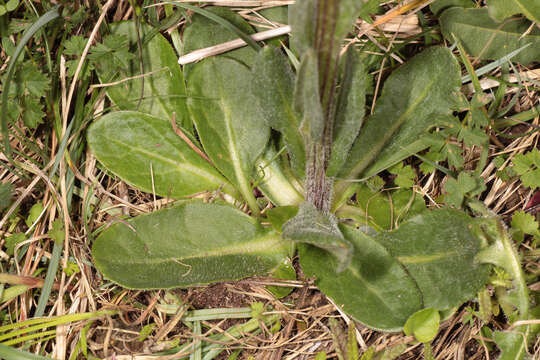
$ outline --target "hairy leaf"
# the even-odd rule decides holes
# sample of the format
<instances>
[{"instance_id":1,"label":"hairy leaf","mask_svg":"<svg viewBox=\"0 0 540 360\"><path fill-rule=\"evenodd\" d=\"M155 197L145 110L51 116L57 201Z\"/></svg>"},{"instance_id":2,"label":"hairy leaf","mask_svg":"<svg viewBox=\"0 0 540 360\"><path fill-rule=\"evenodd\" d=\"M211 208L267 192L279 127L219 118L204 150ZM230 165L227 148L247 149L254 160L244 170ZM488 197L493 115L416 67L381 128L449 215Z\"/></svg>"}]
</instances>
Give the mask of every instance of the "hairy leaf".
<instances>
[{"instance_id":1,"label":"hairy leaf","mask_svg":"<svg viewBox=\"0 0 540 360\"><path fill-rule=\"evenodd\" d=\"M424 306L440 310L451 308L473 297L486 282L489 270L489 266L477 264L475 257L480 250L480 239L470 231L472 220L462 212L450 209L443 209L426 212L413 218L402 224L396 231L377 234L376 238L400 263L404 265L408 272L415 280L422 293Z\"/></svg>"},{"instance_id":2,"label":"hairy leaf","mask_svg":"<svg viewBox=\"0 0 540 360\"><path fill-rule=\"evenodd\" d=\"M351 243L344 238L338 227L337 219L333 214L322 212L316 209L314 205L308 202L303 202L300 205L297 215L284 224L283 229L283 238L297 242L310 244L328 251L334 255L338 260L337 271L341 273L349 264L353 254L353 248Z\"/></svg>"},{"instance_id":3,"label":"hairy leaf","mask_svg":"<svg viewBox=\"0 0 540 360\"><path fill-rule=\"evenodd\" d=\"M327 176L332 177L337 175L348 157L348 154L363 123L365 108L365 95L367 76L360 53L351 47L347 52L343 67L343 72L336 112L336 116L334 127L333 141L330 160L327 172Z\"/></svg>"},{"instance_id":4,"label":"hairy leaf","mask_svg":"<svg viewBox=\"0 0 540 360\"><path fill-rule=\"evenodd\" d=\"M317 0L303 0L305 1L300 1L289 7L289 20L288 22L291 27L291 48L294 49L300 58L308 49L313 47L315 40L316 16L317 4Z\"/></svg>"},{"instance_id":5,"label":"hairy leaf","mask_svg":"<svg viewBox=\"0 0 540 360\"><path fill-rule=\"evenodd\" d=\"M444 12L440 19L441 27L444 36L451 42L459 40L470 55L489 60L497 60L526 45L531 44L512 59L525 65L538 60L540 56L540 29L533 27L531 31L527 32L531 24L528 20L517 18L510 18L501 23L497 23L490 17L487 8L473 9L451 8Z\"/></svg>"},{"instance_id":6,"label":"hairy leaf","mask_svg":"<svg viewBox=\"0 0 540 360\"><path fill-rule=\"evenodd\" d=\"M520 12L520 10L516 2L512 0L486 0L487 5L489 14L495 21L500 22L509 17Z\"/></svg>"},{"instance_id":7,"label":"hairy leaf","mask_svg":"<svg viewBox=\"0 0 540 360\"><path fill-rule=\"evenodd\" d=\"M487 0L486 3L487 3L490 16L495 20L499 22L510 16L517 14L522 13L532 21L540 23L540 3L535 0Z\"/></svg>"},{"instance_id":8,"label":"hairy leaf","mask_svg":"<svg viewBox=\"0 0 540 360\"><path fill-rule=\"evenodd\" d=\"M101 82L106 83L121 81L119 84L107 87L107 94L116 105L122 110L134 110L167 119L172 118L172 113L176 112L176 121L191 133L192 124L187 112L186 101L186 92L183 75L177 61L176 55L170 44L161 34L157 34L142 47L142 59L139 59L137 48L137 40L135 23L131 21L116 23L111 27L112 35L124 35L128 41L128 46L122 47L123 51L137 55L123 61L128 65L123 67L95 66ZM141 38L152 30L150 26L141 24L140 31ZM143 64L143 75L140 71L140 60ZM104 65L109 64L99 62L99 57L95 63ZM131 79L131 77L144 75L144 80L140 77ZM144 81L144 93L140 91ZM109 45L114 47L114 43Z\"/></svg>"},{"instance_id":9,"label":"hairy leaf","mask_svg":"<svg viewBox=\"0 0 540 360\"><path fill-rule=\"evenodd\" d=\"M454 104L454 99L460 87L460 72L458 64L449 49L441 47L432 47L417 55L404 65L392 73L385 83L381 96L377 102L374 114L367 119L355 141L348 159L341 172L341 177L348 178L354 178L359 175L370 176L379 172L400 161L411 154L410 150L419 151L429 145L418 138L429 128L436 125L438 118L442 115L449 114Z\"/></svg>"},{"instance_id":10,"label":"hairy leaf","mask_svg":"<svg viewBox=\"0 0 540 360\"><path fill-rule=\"evenodd\" d=\"M420 309L421 301L419 292L414 282L407 274L399 263L376 241L371 237L357 230L347 226L340 226L343 236L355 246L351 264L341 273L337 273L338 260L327 252L321 249L307 244L299 246L300 263L306 276L315 276L317 286L328 296L344 311L358 321L372 328L387 331L400 331L409 316Z\"/></svg>"},{"instance_id":11,"label":"hairy leaf","mask_svg":"<svg viewBox=\"0 0 540 360\"><path fill-rule=\"evenodd\" d=\"M305 139L306 143L316 142L320 142L323 134L325 123L322 106L321 107L320 98L318 78L317 60L313 51L309 49L302 57L296 81L294 97L294 107L297 112L302 115L302 120L300 126Z\"/></svg>"},{"instance_id":12,"label":"hairy leaf","mask_svg":"<svg viewBox=\"0 0 540 360\"><path fill-rule=\"evenodd\" d=\"M93 244L92 252L96 266L106 277L128 288L147 289L185 287L219 281L240 279L249 276L265 274L284 262L290 247L276 232L263 230L252 218L228 205L208 204L197 202L188 202L176 207L162 210L146 215L139 216L129 221L115 224L100 234Z\"/></svg>"},{"instance_id":13,"label":"hairy leaf","mask_svg":"<svg viewBox=\"0 0 540 360\"><path fill-rule=\"evenodd\" d=\"M255 169L255 162L264 150L268 141L270 132L261 113L258 108L256 99L250 91L251 73L249 68L235 60L222 57L213 57L200 62L191 70L188 81L188 88L190 96L188 103L189 110L194 120L198 133L205 150L216 166L226 177L238 187L245 199L249 202L253 198L250 181L251 176Z\"/></svg>"},{"instance_id":14,"label":"hairy leaf","mask_svg":"<svg viewBox=\"0 0 540 360\"><path fill-rule=\"evenodd\" d=\"M127 182L146 192L154 192L159 196L178 198L198 192L209 190L215 190L224 185L223 190L230 193L234 191L225 178L210 164L198 154L172 130L171 123L167 120L136 112L125 111L109 113L90 126L88 133L88 143L98 160L109 170Z\"/></svg>"},{"instance_id":15,"label":"hairy leaf","mask_svg":"<svg viewBox=\"0 0 540 360\"><path fill-rule=\"evenodd\" d=\"M430 5L430 9L435 15L439 15L445 10L451 7L459 7L470 8L475 6L475 3L471 0L436 0Z\"/></svg>"},{"instance_id":16,"label":"hairy leaf","mask_svg":"<svg viewBox=\"0 0 540 360\"><path fill-rule=\"evenodd\" d=\"M293 99L295 78L289 63L287 59L278 48L267 47L258 53L252 70L253 76L252 90L257 99L260 110L267 124L274 129L282 133L288 152L291 161L292 169L299 178L303 178L305 171L306 152L304 140L300 131L300 116L293 106Z\"/></svg>"},{"instance_id":17,"label":"hairy leaf","mask_svg":"<svg viewBox=\"0 0 540 360\"><path fill-rule=\"evenodd\" d=\"M199 14L194 14L191 18L191 23L186 28L184 32L184 41L183 54L185 54L203 48L215 45L238 38L236 34L223 26ZM207 10L221 17L234 25L245 34L252 34L255 30L239 15L227 8L221 7L212 7ZM235 59L249 66L253 65L254 59L257 53L250 47L244 47L236 50L227 52L218 56ZM184 73L187 79L191 70L197 64L188 64L184 66Z\"/></svg>"}]
</instances>

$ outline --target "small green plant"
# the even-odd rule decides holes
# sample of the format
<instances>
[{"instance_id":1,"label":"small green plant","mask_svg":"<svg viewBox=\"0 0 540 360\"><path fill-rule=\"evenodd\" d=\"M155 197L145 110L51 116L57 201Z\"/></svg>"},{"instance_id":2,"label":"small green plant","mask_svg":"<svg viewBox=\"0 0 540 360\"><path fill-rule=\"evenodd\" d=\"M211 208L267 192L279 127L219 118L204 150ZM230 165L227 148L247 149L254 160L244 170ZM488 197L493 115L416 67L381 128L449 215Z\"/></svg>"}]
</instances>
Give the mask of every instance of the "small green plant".
<instances>
[{"instance_id":1,"label":"small green plant","mask_svg":"<svg viewBox=\"0 0 540 360\"><path fill-rule=\"evenodd\" d=\"M179 200L175 206L112 225L98 236L92 247L95 264L105 277L127 288L150 289L184 287L275 272L290 263L291 256L297 251L304 274L316 278L316 285L353 318L373 328L388 331L401 330L411 315L409 330L429 342L439 311L450 309L474 297L486 284L493 256L515 256L511 249L493 247L502 234L484 235L484 226L461 210L446 208L427 211L407 188L391 195L401 199L395 219L368 215L369 202L363 197L352 202L352 195L369 194L377 199L379 208L393 210L368 180L387 168L397 176L396 184L409 188L415 175L411 167L400 165L404 159L433 145L433 137L426 136L429 129L447 124L452 112L459 109L461 78L459 64L450 49L440 46L428 48L389 75L371 116L364 117L366 90L369 86L369 57L351 45L341 56L341 44L363 7L360 0L327 1L307 0L290 7L291 53L300 60L296 72L282 50L271 46L244 48L179 68L172 48L163 37L142 26L144 73L153 75L110 86L107 95L122 111L108 113L89 127L88 143L103 167L139 189ZM183 33L185 52L229 40L236 36L197 14ZM482 187L466 173L447 186L461 189L450 197L452 205L461 207L467 195L477 195ZM107 65L96 69L103 83L133 76L134 59L122 58L131 64L127 69ZM220 7L210 10L248 35L254 30L237 15ZM112 25L113 40L125 36L133 45L136 41L133 22ZM193 194L209 191L210 203L187 199ZM424 319L418 323L419 314L429 314L429 335L421 334ZM175 113L182 138L170 126ZM261 213L261 202L274 204L273 208ZM242 203L249 207L249 215L233 206ZM254 197L254 186L264 194L264 199ZM359 231L356 225L369 225L368 232ZM528 308L519 308L522 316L528 317ZM526 289L520 287L520 296L527 296ZM512 275L521 276L519 270L512 268Z\"/></svg>"}]
</instances>

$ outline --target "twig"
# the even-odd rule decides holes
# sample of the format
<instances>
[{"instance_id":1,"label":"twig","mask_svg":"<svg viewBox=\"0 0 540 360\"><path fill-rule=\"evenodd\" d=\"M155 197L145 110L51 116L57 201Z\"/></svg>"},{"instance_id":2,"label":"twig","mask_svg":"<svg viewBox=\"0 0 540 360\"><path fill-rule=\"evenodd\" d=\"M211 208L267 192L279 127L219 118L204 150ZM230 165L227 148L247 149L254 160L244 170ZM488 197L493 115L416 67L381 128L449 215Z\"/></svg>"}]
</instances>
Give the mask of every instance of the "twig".
<instances>
[{"instance_id":1,"label":"twig","mask_svg":"<svg viewBox=\"0 0 540 360\"><path fill-rule=\"evenodd\" d=\"M212 161L208 158L206 154L199 149L183 132L183 131L178 128L176 124L175 117L175 113L173 112L171 119L171 123L172 127L176 134L184 140L188 145L191 148L198 154L211 164L213 165Z\"/></svg>"},{"instance_id":2,"label":"twig","mask_svg":"<svg viewBox=\"0 0 540 360\"><path fill-rule=\"evenodd\" d=\"M241 39L236 39L224 43L209 47L196 50L183 56L178 59L178 64L183 65L199 61L203 59L245 46L246 42ZM250 36L253 40L258 41L266 40L272 38L287 34L291 31L291 27L289 25L257 33Z\"/></svg>"}]
</instances>

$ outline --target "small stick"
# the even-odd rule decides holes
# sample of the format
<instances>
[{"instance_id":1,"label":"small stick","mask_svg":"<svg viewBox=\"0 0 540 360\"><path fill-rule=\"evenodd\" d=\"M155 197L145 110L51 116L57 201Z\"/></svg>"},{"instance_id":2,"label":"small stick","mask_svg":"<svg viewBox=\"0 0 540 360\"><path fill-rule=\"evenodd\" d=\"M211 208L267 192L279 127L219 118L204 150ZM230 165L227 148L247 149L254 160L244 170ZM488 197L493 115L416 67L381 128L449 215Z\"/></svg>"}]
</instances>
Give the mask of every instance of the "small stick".
<instances>
[{"instance_id":1,"label":"small stick","mask_svg":"<svg viewBox=\"0 0 540 360\"><path fill-rule=\"evenodd\" d=\"M175 117L175 113L173 112L171 119L171 123L172 127L176 134L182 138L188 145L189 146L202 157L211 164L213 165L212 161L208 158L206 154L199 149L183 132L183 131L178 128L176 124Z\"/></svg>"},{"instance_id":2,"label":"small stick","mask_svg":"<svg viewBox=\"0 0 540 360\"><path fill-rule=\"evenodd\" d=\"M209 47L200 49L192 52L180 57L177 62L181 65L184 65L189 63L196 62L208 57L221 54L225 52L245 46L247 44L241 39L236 39L224 43ZM272 38L287 34L291 31L291 27L287 25L273 29L257 33L250 36L253 40L258 41L266 40Z\"/></svg>"}]
</instances>

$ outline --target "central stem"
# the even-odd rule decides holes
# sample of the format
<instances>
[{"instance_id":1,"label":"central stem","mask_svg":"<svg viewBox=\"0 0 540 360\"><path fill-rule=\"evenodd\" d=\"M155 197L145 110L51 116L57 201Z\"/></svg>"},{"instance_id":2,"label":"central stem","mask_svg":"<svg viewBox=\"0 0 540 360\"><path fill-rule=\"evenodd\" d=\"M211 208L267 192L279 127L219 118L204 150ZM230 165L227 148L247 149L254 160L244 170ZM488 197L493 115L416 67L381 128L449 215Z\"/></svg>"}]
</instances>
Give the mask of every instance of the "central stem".
<instances>
[{"instance_id":1,"label":"central stem","mask_svg":"<svg viewBox=\"0 0 540 360\"><path fill-rule=\"evenodd\" d=\"M330 151L329 147L323 144L315 143L310 146L307 159L306 184L306 200L314 205L318 209L322 211L330 211L332 193L333 179L326 176L326 170L328 166L328 162Z\"/></svg>"},{"instance_id":2,"label":"central stem","mask_svg":"<svg viewBox=\"0 0 540 360\"><path fill-rule=\"evenodd\" d=\"M323 133L320 142L312 141L307 144L306 185L306 200L313 204L318 210L326 212L330 211L333 183L333 178L327 178L326 173L330 159L333 137L335 97L338 74L339 44L334 37L338 12L339 1L331 0L318 0L317 5L317 14L314 43L317 56L317 63L319 78L320 101L322 106L324 121Z\"/></svg>"}]
</instances>

